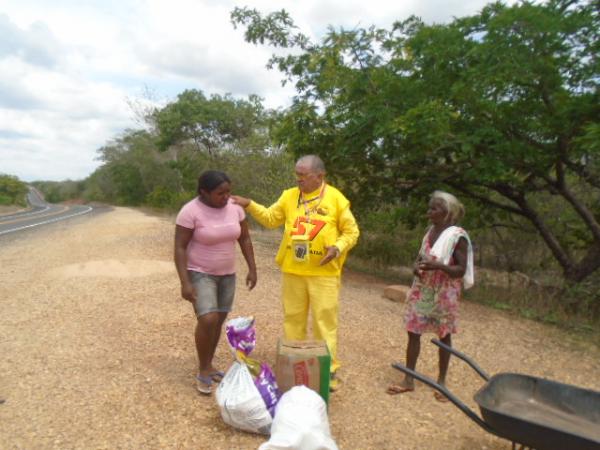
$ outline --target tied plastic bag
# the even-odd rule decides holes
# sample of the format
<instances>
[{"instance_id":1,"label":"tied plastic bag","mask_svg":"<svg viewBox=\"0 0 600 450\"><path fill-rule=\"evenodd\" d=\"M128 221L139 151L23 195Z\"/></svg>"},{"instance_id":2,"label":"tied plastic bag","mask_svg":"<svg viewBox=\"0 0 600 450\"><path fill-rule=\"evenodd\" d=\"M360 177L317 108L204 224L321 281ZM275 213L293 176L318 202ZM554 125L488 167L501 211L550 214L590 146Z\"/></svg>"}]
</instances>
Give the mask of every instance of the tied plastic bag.
<instances>
[{"instance_id":1,"label":"tied plastic bag","mask_svg":"<svg viewBox=\"0 0 600 450\"><path fill-rule=\"evenodd\" d=\"M273 371L268 365L263 363L260 367L260 371L254 382L271 416L273 417L275 413L275 407L281 397L281 393L277 385Z\"/></svg>"},{"instance_id":2,"label":"tied plastic bag","mask_svg":"<svg viewBox=\"0 0 600 450\"><path fill-rule=\"evenodd\" d=\"M219 384L216 391L216 398L223 420L228 424L238 429L251 432L263 434L269 434L272 421L272 417L267 408L258 390L255 385L254 380L247 366L243 363L236 361L228 370L225 376Z\"/></svg>"},{"instance_id":3,"label":"tied plastic bag","mask_svg":"<svg viewBox=\"0 0 600 450\"><path fill-rule=\"evenodd\" d=\"M268 364L260 362L252 358L246 356L241 352L237 350L236 357L237 361L245 364L253 378L255 384L268 410L272 417L274 416L274 412L275 406L281 396L281 393L276 382L275 376L272 370Z\"/></svg>"},{"instance_id":4,"label":"tied plastic bag","mask_svg":"<svg viewBox=\"0 0 600 450\"><path fill-rule=\"evenodd\" d=\"M267 365L249 357L250 352L255 348L256 344L255 319L252 317L240 317L229 320L226 325L226 335L231 348L237 361L245 363L254 378L254 382L262 397L272 417L274 416L274 409L276 404L281 396L281 393L275 380L275 376L271 368Z\"/></svg>"},{"instance_id":5,"label":"tied plastic bag","mask_svg":"<svg viewBox=\"0 0 600 450\"><path fill-rule=\"evenodd\" d=\"M326 405L323 399L314 391L301 384L284 393L277 405L274 419L271 428L271 435L268 441L260 445L259 450L339 450L331 435L328 421Z\"/></svg>"},{"instance_id":6,"label":"tied plastic bag","mask_svg":"<svg viewBox=\"0 0 600 450\"><path fill-rule=\"evenodd\" d=\"M256 343L255 321L253 317L239 317L229 320L226 324L226 335L231 348L235 356L238 351L242 353L247 357L255 347Z\"/></svg>"},{"instance_id":7,"label":"tied plastic bag","mask_svg":"<svg viewBox=\"0 0 600 450\"><path fill-rule=\"evenodd\" d=\"M216 398L224 421L233 427L247 431L265 434L269 433L275 406L281 394L278 388L272 371L268 365L248 357L249 353L253 350L256 344L256 337L253 317L239 317L228 321L226 325L227 338L236 360L228 371L216 390Z\"/></svg>"}]
</instances>

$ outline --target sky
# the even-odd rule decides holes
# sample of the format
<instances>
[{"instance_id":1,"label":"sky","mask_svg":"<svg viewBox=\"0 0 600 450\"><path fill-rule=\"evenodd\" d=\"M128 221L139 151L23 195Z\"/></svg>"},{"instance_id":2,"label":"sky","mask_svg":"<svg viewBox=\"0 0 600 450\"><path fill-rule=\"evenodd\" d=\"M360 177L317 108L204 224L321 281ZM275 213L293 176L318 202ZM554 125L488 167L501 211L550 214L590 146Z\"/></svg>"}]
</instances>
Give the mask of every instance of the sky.
<instances>
[{"instance_id":1,"label":"sky","mask_svg":"<svg viewBox=\"0 0 600 450\"><path fill-rule=\"evenodd\" d=\"M294 94L292 85L282 86L283 73L265 68L273 49L245 43L241 27L235 30L230 20L230 12L237 6L254 8L264 14L283 9L289 12L300 31L317 41L326 31L328 26L350 28L375 26L389 28L394 21L417 15L427 23L447 23L453 18L478 13L487 0L407 0L395 2L387 0L54 0L0 0L0 174L13 175L26 182L41 180L59 181L85 179L100 165L97 150L129 129L143 129L139 111L152 106L162 107L186 89L199 89L206 95L229 93L239 99L255 93L263 98L266 108L288 107Z\"/></svg>"}]
</instances>

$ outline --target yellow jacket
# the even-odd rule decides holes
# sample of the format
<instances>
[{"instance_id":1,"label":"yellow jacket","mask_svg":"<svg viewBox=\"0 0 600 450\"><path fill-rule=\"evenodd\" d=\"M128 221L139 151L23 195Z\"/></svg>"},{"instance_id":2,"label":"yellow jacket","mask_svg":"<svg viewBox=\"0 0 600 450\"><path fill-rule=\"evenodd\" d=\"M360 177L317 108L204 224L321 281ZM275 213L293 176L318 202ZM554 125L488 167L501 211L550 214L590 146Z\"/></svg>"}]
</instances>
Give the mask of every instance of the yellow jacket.
<instances>
[{"instance_id":1,"label":"yellow jacket","mask_svg":"<svg viewBox=\"0 0 600 450\"><path fill-rule=\"evenodd\" d=\"M300 275L317 276L339 276L348 252L357 242L359 231L356 221L350 210L350 203L338 189L326 184L321 194L321 188L311 193L302 195L298 187L285 190L274 204L267 208L252 201L245 210L264 227L275 228L284 225L284 232L276 258L276 262L281 268L282 272ZM302 235L308 243L309 254L306 262L296 260L292 251L292 240ZM319 266L319 262L327 252L325 247L336 245L341 255L323 266Z\"/></svg>"}]
</instances>

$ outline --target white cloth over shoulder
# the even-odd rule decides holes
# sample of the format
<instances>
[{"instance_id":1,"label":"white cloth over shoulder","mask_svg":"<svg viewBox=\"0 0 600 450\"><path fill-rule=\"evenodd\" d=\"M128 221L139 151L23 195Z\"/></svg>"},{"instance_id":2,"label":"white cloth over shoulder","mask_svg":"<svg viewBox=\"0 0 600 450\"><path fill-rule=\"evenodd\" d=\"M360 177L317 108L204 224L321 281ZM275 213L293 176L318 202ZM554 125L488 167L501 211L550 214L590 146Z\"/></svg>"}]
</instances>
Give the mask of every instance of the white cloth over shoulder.
<instances>
[{"instance_id":1,"label":"white cloth over shoulder","mask_svg":"<svg viewBox=\"0 0 600 450\"><path fill-rule=\"evenodd\" d=\"M431 249L429 253L444 264L448 264L458 242L460 238L465 238L468 245L466 270L463 279L463 284L465 289L468 289L474 285L474 270L472 245L469 237L467 233L463 228L456 226L450 226L443 231L438 238ZM429 234L429 231L425 236L423 245Z\"/></svg>"}]
</instances>

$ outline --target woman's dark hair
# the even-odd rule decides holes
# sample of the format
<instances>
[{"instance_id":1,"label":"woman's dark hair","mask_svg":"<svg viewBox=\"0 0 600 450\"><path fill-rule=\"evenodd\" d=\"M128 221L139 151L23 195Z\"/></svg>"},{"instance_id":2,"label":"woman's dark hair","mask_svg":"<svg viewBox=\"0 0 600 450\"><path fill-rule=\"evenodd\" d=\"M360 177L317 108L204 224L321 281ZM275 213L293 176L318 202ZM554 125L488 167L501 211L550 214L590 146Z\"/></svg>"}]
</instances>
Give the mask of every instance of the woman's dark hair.
<instances>
[{"instance_id":1,"label":"woman's dark hair","mask_svg":"<svg viewBox=\"0 0 600 450\"><path fill-rule=\"evenodd\" d=\"M223 183L226 182L231 183L230 179L224 172L212 170L207 170L201 174L198 180L197 192L200 196L200 191L211 192Z\"/></svg>"}]
</instances>

